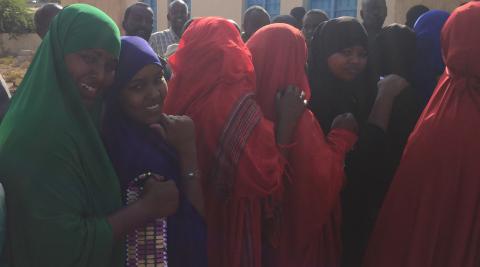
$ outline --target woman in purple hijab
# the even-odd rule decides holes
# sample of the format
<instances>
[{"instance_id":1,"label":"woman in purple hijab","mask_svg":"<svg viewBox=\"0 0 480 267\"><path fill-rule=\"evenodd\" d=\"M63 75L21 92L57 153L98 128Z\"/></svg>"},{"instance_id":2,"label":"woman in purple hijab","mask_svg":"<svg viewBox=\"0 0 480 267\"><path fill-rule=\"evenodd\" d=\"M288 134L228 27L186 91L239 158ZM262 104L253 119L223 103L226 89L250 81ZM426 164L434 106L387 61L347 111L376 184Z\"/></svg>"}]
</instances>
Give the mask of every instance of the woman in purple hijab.
<instances>
[{"instance_id":1,"label":"woman in purple hijab","mask_svg":"<svg viewBox=\"0 0 480 267\"><path fill-rule=\"evenodd\" d=\"M437 84L439 78L443 73L445 69L445 64L442 57L441 44L441 31L450 14L448 12L439 10L432 10L425 13L416 21L414 28L417 37L416 46L416 62L414 68L413 84L420 94L422 98L422 108L426 106Z\"/></svg>"},{"instance_id":2,"label":"woman in purple hijab","mask_svg":"<svg viewBox=\"0 0 480 267\"><path fill-rule=\"evenodd\" d=\"M198 266L207 266L206 249L206 228L203 218L203 198L196 164L195 135L193 123L187 116L169 116L162 113L163 102L166 95L167 86L164 77L164 67L155 53L146 41L138 37L123 37L120 59L115 81L107 98L107 106L103 126L103 138L121 184L125 204L135 202L142 193L142 184L150 178L174 181L178 189L179 199L178 203L158 203L158 209L165 209L165 218L154 218L145 226L128 235L126 239L126 266L134 266L143 265L181 267ZM158 194L171 192L158 190Z\"/></svg>"}]
</instances>

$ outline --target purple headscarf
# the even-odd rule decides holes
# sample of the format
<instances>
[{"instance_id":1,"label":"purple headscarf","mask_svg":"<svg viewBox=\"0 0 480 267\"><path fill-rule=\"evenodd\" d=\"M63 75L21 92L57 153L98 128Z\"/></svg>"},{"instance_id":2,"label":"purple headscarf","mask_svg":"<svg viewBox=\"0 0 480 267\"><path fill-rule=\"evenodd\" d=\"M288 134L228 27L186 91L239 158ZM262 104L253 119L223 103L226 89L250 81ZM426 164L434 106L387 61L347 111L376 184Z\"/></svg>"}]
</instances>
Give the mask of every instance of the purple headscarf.
<instances>
[{"instance_id":1,"label":"purple headscarf","mask_svg":"<svg viewBox=\"0 0 480 267\"><path fill-rule=\"evenodd\" d=\"M432 10L423 14L416 22L414 28L417 38L416 47L416 62L414 68L414 80L413 78L414 87L420 92L424 106L427 104L437 84L437 78L445 71L445 65L442 58L440 38L442 29L450 14L446 11Z\"/></svg>"},{"instance_id":2,"label":"purple headscarf","mask_svg":"<svg viewBox=\"0 0 480 267\"><path fill-rule=\"evenodd\" d=\"M103 137L109 155L115 168L124 193L129 182L134 178L142 173L151 172L155 173L175 181L180 192L180 205L175 215L168 217L168 256L169 266L206 266L206 228L202 218L183 194L180 181L180 168L175 150L167 144L156 134L151 131L148 126L139 124L131 120L122 111L118 99L120 93L137 73L146 66L152 64L163 66L154 51L144 39L137 37L122 37L120 58L115 80L113 87L109 91L106 114L103 125Z\"/></svg>"}]
</instances>

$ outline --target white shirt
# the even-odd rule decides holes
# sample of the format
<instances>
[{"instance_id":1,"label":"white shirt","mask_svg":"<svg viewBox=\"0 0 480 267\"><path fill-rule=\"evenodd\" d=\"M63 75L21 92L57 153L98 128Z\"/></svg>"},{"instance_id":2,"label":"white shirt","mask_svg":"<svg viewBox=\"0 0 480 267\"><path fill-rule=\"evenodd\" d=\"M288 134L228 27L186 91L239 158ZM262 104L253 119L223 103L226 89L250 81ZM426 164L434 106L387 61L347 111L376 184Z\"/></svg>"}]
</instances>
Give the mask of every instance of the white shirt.
<instances>
[{"instance_id":1,"label":"white shirt","mask_svg":"<svg viewBox=\"0 0 480 267\"><path fill-rule=\"evenodd\" d=\"M160 56L164 57L165 54L169 45L176 43L178 43L180 38L178 37L174 31L170 28L163 31L157 32L153 34L152 35L149 42L154 51Z\"/></svg>"}]
</instances>

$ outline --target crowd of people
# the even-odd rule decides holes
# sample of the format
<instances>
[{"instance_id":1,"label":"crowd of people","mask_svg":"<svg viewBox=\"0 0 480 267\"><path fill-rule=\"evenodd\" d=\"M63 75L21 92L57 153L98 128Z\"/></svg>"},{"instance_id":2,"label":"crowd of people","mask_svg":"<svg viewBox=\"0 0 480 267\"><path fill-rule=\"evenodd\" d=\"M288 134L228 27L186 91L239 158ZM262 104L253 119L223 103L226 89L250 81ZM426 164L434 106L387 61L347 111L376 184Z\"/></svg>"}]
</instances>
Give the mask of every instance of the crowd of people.
<instances>
[{"instance_id":1,"label":"crowd of people","mask_svg":"<svg viewBox=\"0 0 480 267\"><path fill-rule=\"evenodd\" d=\"M235 21L217 17L190 18L188 6L181 0L175 0L168 6L169 29L153 33L153 10L141 1L126 8L122 24L125 36L121 37L119 28L105 12L84 3L64 7L49 3L37 11L35 20L42 42L20 86L7 108L0 125L0 181L6 193L6 227L0 263L10 266L51 266L294 267L474 267L480 265L478 206L480 202L478 159L480 127L480 68L475 50L480 34L473 25L480 25L480 2L474 0L459 7L452 13L415 6L406 15L406 23L383 26L388 12L385 0L361 0L361 22L353 17L329 18L323 10L295 8L289 14L272 18L260 5L246 9L241 28Z\"/></svg>"}]
</instances>

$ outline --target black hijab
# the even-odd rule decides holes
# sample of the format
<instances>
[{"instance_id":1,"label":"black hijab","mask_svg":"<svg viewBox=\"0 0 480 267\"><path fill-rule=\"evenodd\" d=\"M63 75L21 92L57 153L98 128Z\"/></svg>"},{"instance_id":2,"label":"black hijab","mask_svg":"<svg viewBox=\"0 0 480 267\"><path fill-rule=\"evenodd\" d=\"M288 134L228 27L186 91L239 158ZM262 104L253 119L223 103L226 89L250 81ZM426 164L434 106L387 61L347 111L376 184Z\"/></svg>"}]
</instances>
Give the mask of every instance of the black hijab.
<instances>
[{"instance_id":1,"label":"black hijab","mask_svg":"<svg viewBox=\"0 0 480 267\"><path fill-rule=\"evenodd\" d=\"M341 17L321 23L314 32L310 48L310 53L308 67L308 72L309 80L312 92L312 97L310 103L310 108L315 115L325 133L329 132L334 118L339 115L348 112L353 113L361 126L367 119L376 94L376 87L369 80L369 69L367 64L366 68L355 80L347 82L337 79L329 69L327 61L330 56L347 48L358 45L364 47L368 52L368 38L366 30L355 18L349 17Z\"/></svg>"},{"instance_id":2,"label":"black hijab","mask_svg":"<svg viewBox=\"0 0 480 267\"><path fill-rule=\"evenodd\" d=\"M272 23L283 23L288 24L300 30L302 29L302 25L300 24L296 18L291 15L278 15L280 16L276 16L272 21Z\"/></svg>"},{"instance_id":3,"label":"black hijab","mask_svg":"<svg viewBox=\"0 0 480 267\"><path fill-rule=\"evenodd\" d=\"M389 74L396 74L401 76L411 82L412 78L412 70L415 62L416 50L416 35L414 31L405 25L397 24L393 24L383 28L381 32L377 35L376 40L379 55L377 64L379 73L381 76L385 76Z\"/></svg>"}]
</instances>

